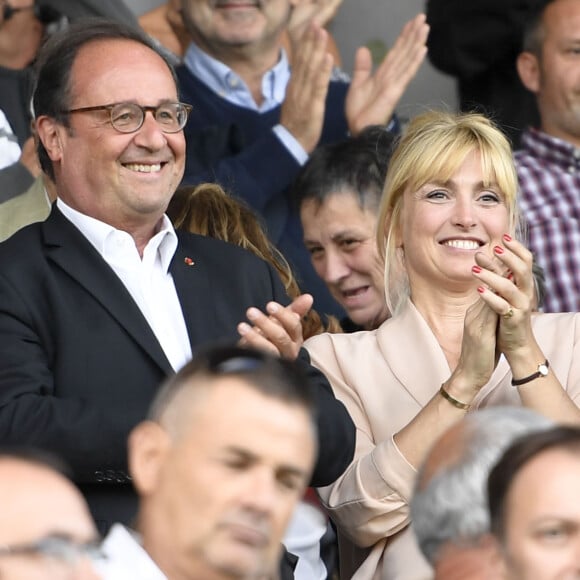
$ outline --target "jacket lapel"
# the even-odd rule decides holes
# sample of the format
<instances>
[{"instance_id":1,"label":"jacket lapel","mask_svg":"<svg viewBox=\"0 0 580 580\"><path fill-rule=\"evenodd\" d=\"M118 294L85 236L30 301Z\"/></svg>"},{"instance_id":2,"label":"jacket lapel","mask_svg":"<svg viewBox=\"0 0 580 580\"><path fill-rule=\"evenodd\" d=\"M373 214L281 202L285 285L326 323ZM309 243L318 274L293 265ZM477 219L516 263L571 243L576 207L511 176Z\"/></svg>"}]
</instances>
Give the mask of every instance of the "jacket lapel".
<instances>
[{"instance_id":1,"label":"jacket lapel","mask_svg":"<svg viewBox=\"0 0 580 580\"><path fill-rule=\"evenodd\" d=\"M439 387L450 375L449 366L442 350L427 324L409 299L397 315L382 325L378 331L378 343L381 351L398 380L422 408L434 395Z\"/></svg>"},{"instance_id":2,"label":"jacket lapel","mask_svg":"<svg viewBox=\"0 0 580 580\"><path fill-rule=\"evenodd\" d=\"M166 374L171 374L173 370L151 328L122 282L78 229L64 217L55 204L49 217L42 225L42 229L48 260L53 262L80 285L87 293L91 294L94 298L144 350Z\"/></svg>"},{"instance_id":3,"label":"jacket lapel","mask_svg":"<svg viewBox=\"0 0 580 580\"><path fill-rule=\"evenodd\" d=\"M196 346L211 339L215 324L215 318L214 314L215 302L212 298L211 283L211 265L207 263L207 258L200 256L192 242L193 238L189 236L185 238L181 232L177 232L179 240L178 246L171 264L170 269L182 309L192 350L193 352Z\"/></svg>"},{"instance_id":4,"label":"jacket lapel","mask_svg":"<svg viewBox=\"0 0 580 580\"><path fill-rule=\"evenodd\" d=\"M449 378L451 372L443 351L430 328L409 299L398 315L383 325L378 331L378 343L381 351L398 379L411 396L423 407L434 396L441 384ZM509 372L509 365L502 355L488 383L482 387L471 404L476 407L504 380Z\"/></svg>"}]
</instances>

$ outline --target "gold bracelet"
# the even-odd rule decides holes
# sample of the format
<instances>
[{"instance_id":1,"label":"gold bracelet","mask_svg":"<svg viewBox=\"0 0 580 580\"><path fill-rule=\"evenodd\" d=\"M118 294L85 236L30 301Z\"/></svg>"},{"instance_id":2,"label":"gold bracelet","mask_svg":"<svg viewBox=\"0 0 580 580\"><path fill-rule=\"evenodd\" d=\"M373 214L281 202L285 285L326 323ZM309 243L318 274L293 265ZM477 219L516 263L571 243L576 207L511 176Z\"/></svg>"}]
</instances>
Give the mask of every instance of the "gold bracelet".
<instances>
[{"instance_id":1,"label":"gold bracelet","mask_svg":"<svg viewBox=\"0 0 580 580\"><path fill-rule=\"evenodd\" d=\"M445 383L443 383L439 390L439 394L446 400L455 407L464 410L469 410L471 406L470 404L467 404L460 401L451 396L445 389Z\"/></svg>"}]
</instances>

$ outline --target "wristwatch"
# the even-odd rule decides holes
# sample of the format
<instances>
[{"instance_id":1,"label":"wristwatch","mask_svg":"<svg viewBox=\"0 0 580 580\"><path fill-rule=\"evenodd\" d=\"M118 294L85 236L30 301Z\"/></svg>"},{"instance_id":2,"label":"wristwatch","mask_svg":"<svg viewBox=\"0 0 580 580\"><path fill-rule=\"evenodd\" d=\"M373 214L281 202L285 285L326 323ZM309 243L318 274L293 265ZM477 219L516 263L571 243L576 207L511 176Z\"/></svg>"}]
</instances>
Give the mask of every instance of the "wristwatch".
<instances>
[{"instance_id":1,"label":"wristwatch","mask_svg":"<svg viewBox=\"0 0 580 580\"><path fill-rule=\"evenodd\" d=\"M545 362L538 364L536 372L528 376L521 379L512 379L511 384L514 386L520 386L532 381L538 378L547 376L549 372L549 362L546 358Z\"/></svg>"}]
</instances>

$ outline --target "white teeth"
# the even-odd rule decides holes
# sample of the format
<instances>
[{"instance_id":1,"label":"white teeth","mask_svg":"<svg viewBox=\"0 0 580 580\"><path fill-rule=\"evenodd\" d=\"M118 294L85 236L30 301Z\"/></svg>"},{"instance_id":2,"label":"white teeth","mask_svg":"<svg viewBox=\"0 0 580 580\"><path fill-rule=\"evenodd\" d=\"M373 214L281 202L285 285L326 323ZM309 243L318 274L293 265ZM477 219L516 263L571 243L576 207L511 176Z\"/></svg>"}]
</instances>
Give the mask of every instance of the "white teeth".
<instances>
[{"instance_id":1,"label":"white teeth","mask_svg":"<svg viewBox=\"0 0 580 580\"><path fill-rule=\"evenodd\" d=\"M157 172L161 170L161 163L155 164L147 164L149 165L141 164L126 164L125 167L132 171L148 173Z\"/></svg>"},{"instance_id":2,"label":"white teeth","mask_svg":"<svg viewBox=\"0 0 580 580\"><path fill-rule=\"evenodd\" d=\"M479 245L476 241L470 240L448 240L444 242L444 245L459 249L465 250L469 250L478 249Z\"/></svg>"}]
</instances>

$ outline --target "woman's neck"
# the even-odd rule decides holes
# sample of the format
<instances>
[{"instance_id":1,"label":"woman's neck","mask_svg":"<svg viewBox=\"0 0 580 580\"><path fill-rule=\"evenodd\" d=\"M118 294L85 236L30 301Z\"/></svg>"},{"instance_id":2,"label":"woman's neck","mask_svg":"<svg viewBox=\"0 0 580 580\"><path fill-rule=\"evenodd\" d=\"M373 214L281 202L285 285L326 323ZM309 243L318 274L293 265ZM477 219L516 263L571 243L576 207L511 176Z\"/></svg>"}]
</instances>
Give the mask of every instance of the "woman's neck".
<instances>
[{"instance_id":1,"label":"woman's neck","mask_svg":"<svg viewBox=\"0 0 580 580\"><path fill-rule=\"evenodd\" d=\"M462 344L465 314L467 310L478 298L477 292L473 290L461 293L448 292L430 289L413 289L411 293L411 300L423 317L434 334L445 355L451 370L454 370L458 363Z\"/></svg>"}]
</instances>

